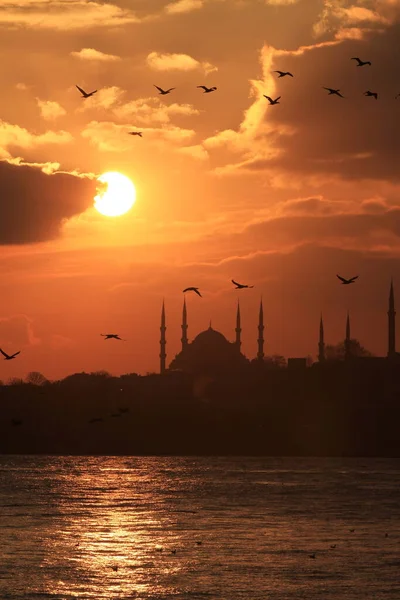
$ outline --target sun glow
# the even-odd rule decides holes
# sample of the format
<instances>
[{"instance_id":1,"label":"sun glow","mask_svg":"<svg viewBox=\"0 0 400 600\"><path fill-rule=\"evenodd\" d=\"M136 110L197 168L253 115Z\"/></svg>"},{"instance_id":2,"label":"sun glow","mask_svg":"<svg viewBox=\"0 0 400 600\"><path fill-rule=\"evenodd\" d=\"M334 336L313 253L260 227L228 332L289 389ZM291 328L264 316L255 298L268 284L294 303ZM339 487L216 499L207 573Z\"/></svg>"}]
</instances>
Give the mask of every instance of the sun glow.
<instances>
[{"instance_id":1,"label":"sun glow","mask_svg":"<svg viewBox=\"0 0 400 600\"><path fill-rule=\"evenodd\" d=\"M94 206L98 212L106 216L112 217L121 215L129 211L136 201L136 190L134 185L128 177L117 172L107 172L98 177L97 181L104 185L99 186L98 193L94 198Z\"/></svg>"}]
</instances>

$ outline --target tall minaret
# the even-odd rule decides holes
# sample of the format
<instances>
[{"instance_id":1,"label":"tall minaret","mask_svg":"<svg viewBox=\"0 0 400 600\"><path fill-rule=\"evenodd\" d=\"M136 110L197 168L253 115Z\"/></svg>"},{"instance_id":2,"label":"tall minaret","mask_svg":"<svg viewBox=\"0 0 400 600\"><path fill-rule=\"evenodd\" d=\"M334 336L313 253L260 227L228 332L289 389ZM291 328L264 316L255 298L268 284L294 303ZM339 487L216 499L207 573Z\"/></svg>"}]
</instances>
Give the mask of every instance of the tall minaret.
<instances>
[{"instance_id":1,"label":"tall minaret","mask_svg":"<svg viewBox=\"0 0 400 600\"><path fill-rule=\"evenodd\" d=\"M351 355L351 342L350 321L349 312L347 313L346 330L346 335L344 344L345 356L345 360L349 359Z\"/></svg>"},{"instance_id":2,"label":"tall minaret","mask_svg":"<svg viewBox=\"0 0 400 600\"><path fill-rule=\"evenodd\" d=\"M394 297L393 280L391 280L390 292L389 299L388 322L388 357L394 357L396 354L396 341L395 318L396 313L395 308Z\"/></svg>"},{"instance_id":3,"label":"tall minaret","mask_svg":"<svg viewBox=\"0 0 400 600\"><path fill-rule=\"evenodd\" d=\"M182 331L182 336L181 340L182 346L182 351L185 349L188 344L187 329L188 329L187 320L187 314L185 298L184 299L183 307L182 320L182 327L181 325Z\"/></svg>"},{"instance_id":4,"label":"tall minaret","mask_svg":"<svg viewBox=\"0 0 400 600\"><path fill-rule=\"evenodd\" d=\"M322 313L321 312L320 323L319 339L318 350L319 348L318 357L318 361L321 363L325 361L325 353L324 332L324 328L323 324Z\"/></svg>"},{"instance_id":5,"label":"tall minaret","mask_svg":"<svg viewBox=\"0 0 400 600\"><path fill-rule=\"evenodd\" d=\"M236 335L235 344L237 348L237 349L240 353L241 343L241 326L240 309L239 300L238 302L237 307L236 326L236 330L235 328Z\"/></svg>"},{"instance_id":6,"label":"tall minaret","mask_svg":"<svg viewBox=\"0 0 400 600\"><path fill-rule=\"evenodd\" d=\"M264 356L264 340L263 333L264 329L263 316L263 308L262 299L261 297L260 304L259 314L258 337L258 348L257 357L260 361L263 360Z\"/></svg>"},{"instance_id":7,"label":"tall minaret","mask_svg":"<svg viewBox=\"0 0 400 600\"><path fill-rule=\"evenodd\" d=\"M161 318L161 325L160 329L161 333L160 344L160 372L161 374L165 373L166 369L166 327L165 310L164 301L163 299Z\"/></svg>"}]
</instances>

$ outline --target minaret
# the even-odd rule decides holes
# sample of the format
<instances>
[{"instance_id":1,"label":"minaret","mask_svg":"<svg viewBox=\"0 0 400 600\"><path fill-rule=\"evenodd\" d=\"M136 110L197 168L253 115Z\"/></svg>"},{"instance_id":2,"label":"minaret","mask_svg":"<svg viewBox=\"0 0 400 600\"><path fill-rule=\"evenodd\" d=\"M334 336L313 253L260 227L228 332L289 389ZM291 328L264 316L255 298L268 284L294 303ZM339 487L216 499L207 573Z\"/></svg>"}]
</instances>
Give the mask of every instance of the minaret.
<instances>
[{"instance_id":1,"label":"minaret","mask_svg":"<svg viewBox=\"0 0 400 600\"><path fill-rule=\"evenodd\" d=\"M325 361L325 353L324 332L324 328L323 324L322 313L321 312L320 323L319 339L318 350L319 348L318 357L318 361L321 363Z\"/></svg>"},{"instance_id":2,"label":"minaret","mask_svg":"<svg viewBox=\"0 0 400 600\"><path fill-rule=\"evenodd\" d=\"M185 349L188 344L187 329L188 329L187 320L187 312L185 298L184 299L183 307L182 320L182 336L181 340L182 346L182 351Z\"/></svg>"},{"instance_id":3,"label":"minaret","mask_svg":"<svg viewBox=\"0 0 400 600\"><path fill-rule=\"evenodd\" d=\"M347 313L346 330L346 336L344 344L345 356L344 355L345 361L349 359L351 355L351 340L350 323L349 312Z\"/></svg>"},{"instance_id":4,"label":"minaret","mask_svg":"<svg viewBox=\"0 0 400 600\"><path fill-rule=\"evenodd\" d=\"M396 341L395 318L396 313L395 308L394 297L393 280L391 280L390 292L389 299L388 322L388 357L394 357L396 354Z\"/></svg>"},{"instance_id":5,"label":"minaret","mask_svg":"<svg viewBox=\"0 0 400 600\"><path fill-rule=\"evenodd\" d=\"M260 301L259 317L258 334L258 346L257 359L261 361L264 357L264 340L263 333L264 329L263 318L263 309L262 298Z\"/></svg>"},{"instance_id":6,"label":"minaret","mask_svg":"<svg viewBox=\"0 0 400 600\"><path fill-rule=\"evenodd\" d=\"M238 352L240 352L241 344L241 326L240 309L239 300L238 302L237 307L236 326L236 330L235 328L236 335L235 344L237 348Z\"/></svg>"},{"instance_id":7,"label":"minaret","mask_svg":"<svg viewBox=\"0 0 400 600\"><path fill-rule=\"evenodd\" d=\"M161 333L160 344L160 374L164 374L166 370L166 338L165 334L166 330L166 326L165 311L164 301L163 299L161 318L161 325L160 329Z\"/></svg>"}]
</instances>

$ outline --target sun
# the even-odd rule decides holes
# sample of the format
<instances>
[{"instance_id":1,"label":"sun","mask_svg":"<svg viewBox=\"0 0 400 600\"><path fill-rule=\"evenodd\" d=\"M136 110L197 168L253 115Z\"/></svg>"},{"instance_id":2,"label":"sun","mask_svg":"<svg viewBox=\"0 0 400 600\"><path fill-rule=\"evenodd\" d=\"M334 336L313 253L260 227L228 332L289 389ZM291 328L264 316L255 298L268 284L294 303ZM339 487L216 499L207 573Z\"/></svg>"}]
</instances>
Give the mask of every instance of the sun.
<instances>
[{"instance_id":1,"label":"sun","mask_svg":"<svg viewBox=\"0 0 400 600\"><path fill-rule=\"evenodd\" d=\"M128 177L117 172L107 172L96 178L102 185L94 199L94 206L97 211L106 216L114 217L122 215L129 211L136 201L136 190L134 185Z\"/></svg>"}]
</instances>

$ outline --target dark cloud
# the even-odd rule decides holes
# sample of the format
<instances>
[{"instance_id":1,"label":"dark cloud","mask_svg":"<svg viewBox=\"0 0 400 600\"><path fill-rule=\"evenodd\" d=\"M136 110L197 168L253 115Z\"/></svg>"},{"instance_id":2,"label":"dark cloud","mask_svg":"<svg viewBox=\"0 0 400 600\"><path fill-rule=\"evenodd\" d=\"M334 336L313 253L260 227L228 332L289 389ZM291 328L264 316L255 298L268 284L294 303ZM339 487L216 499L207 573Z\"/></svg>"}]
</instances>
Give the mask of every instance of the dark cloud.
<instances>
[{"instance_id":1,"label":"dark cloud","mask_svg":"<svg viewBox=\"0 0 400 600\"><path fill-rule=\"evenodd\" d=\"M17 166L2 160L0 164L1 195L0 206L0 244L20 244L38 242L53 239L59 235L61 226L64 221L84 211L92 205L96 187L96 181L66 173L45 174L40 168L29 166Z\"/></svg>"}]
</instances>

